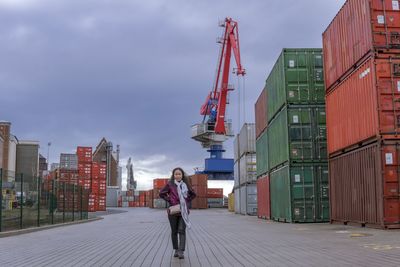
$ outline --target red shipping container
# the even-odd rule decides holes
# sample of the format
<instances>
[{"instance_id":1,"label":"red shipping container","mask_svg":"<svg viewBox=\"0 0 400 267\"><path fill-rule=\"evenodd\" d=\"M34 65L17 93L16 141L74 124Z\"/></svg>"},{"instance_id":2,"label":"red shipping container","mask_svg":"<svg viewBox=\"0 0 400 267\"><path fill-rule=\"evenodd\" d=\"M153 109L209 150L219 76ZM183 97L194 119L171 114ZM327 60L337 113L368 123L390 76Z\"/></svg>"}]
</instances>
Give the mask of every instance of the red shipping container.
<instances>
[{"instance_id":1,"label":"red shipping container","mask_svg":"<svg viewBox=\"0 0 400 267\"><path fill-rule=\"evenodd\" d=\"M191 176L190 177L190 181L192 186L206 186L207 188L207 184L208 178L206 174L196 174Z\"/></svg>"},{"instance_id":2,"label":"red shipping container","mask_svg":"<svg viewBox=\"0 0 400 267\"><path fill-rule=\"evenodd\" d=\"M399 1L387 0L347 0L344 5L323 34L324 68L326 89L329 91L341 78L346 76L347 73L351 73L356 63L362 61L362 58L372 50L387 52L391 49L400 49L400 22Z\"/></svg>"},{"instance_id":3,"label":"red shipping container","mask_svg":"<svg viewBox=\"0 0 400 267\"><path fill-rule=\"evenodd\" d=\"M223 198L223 189L221 188L207 188L207 198Z\"/></svg>"},{"instance_id":4,"label":"red shipping container","mask_svg":"<svg viewBox=\"0 0 400 267\"><path fill-rule=\"evenodd\" d=\"M270 190L269 177L267 176L263 176L257 180L257 208L258 218L266 219L270 219L271 212L270 203Z\"/></svg>"},{"instance_id":5,"label":"red shipping container","mask_svg":"<svg viewBox=\"0 0 400 267\"><path fill-rule=\"evenodd\" d=\"M193 200L192 200L191 204L191 208L194 209L207 209L208 207L207 198L203 197L197 197Z\"/></svg>"},{"instance_id":6,"label":"red shipping container","mask_svg":"<svg viewBox=\"0 0 400 267\"><path fill-rule=\"evenodd\" d=\"M170 178L157 178L159 179L154 179L153 182L153 188L156 189L161 189L168 183L169 179Z\"/></svg>"},{"instance_id":7,"label":"red shipping container","mask_svg":"<svg viewBox=\"0 0 400 267\"><path fill-rule=\"evenodd\" d=\"M196 185L192 186L192 188L196 194L197 196L198 197L207 198L207 187L205 186L199 186Z\"/></svg>"},{"instance_id":8,"label":"red shipping container","mask_svg":"<svg viewBox=\"0 0 400 267\"><path fill-rule=\"evenodd\" d=\"M86 162L88 163L92 162L92 148L90 147L77 147L77 152L76 152L78 159L78 163Z\"/></svg>"},{"instance_id":9,"label":"red shipping container","mask_svg":"<svg viewBox=\"0 0 400 267\"><path fill-rule=\"evenodd\" d=\"M339 156L330 160L329 171L330 205L330 217L332 222L353 223L365 226L384 228L400 228L400 175L399 171L400 165L400 140L394 141L378 141L374 143Z\"/></svg>"},{"instance_id":10,"label":"red shipping container","mask_svg":"<svg viewBox=\"0 0 400 267\"><path fill-rule=\"evenodd\" d=\"M256 139L260 136L262 132L266 129L268 125L267 112L267 92L266 88L264 88L261 93L255 104L255 121Z\"/></svg>"},{"instance_id":11,"label":"red shipping container","mask_svg":"<svg viewBox=\"0 0 400 267\"><path fill-rule=\"evenodd\" d=\"M106 195L106 181L100 180L99 181L99 195Z\"/></svg>"},{"instance_id":12,"label":"red shipping container","mask_svg":"<svg viewBox=\"0 0 400 267\"><path fill-rule=\"evenodd\" d=\"M400 56L386 55L374 55L362 65L331 92L326 97L328 152L331 154L345 148L372 138L378 138L382 135L396 135L400 133Z\"/></svg>"}]
</instances>

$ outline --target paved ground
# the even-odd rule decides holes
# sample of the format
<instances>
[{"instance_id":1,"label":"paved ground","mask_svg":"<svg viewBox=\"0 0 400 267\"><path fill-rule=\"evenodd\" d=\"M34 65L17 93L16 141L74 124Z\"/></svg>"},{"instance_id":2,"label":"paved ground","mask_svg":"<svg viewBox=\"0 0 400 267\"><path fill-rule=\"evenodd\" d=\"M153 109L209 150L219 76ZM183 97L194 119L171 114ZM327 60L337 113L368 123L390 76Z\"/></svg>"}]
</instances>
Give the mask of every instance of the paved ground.
<instances>
[{"instance_id":1,"label":"paved ground","mask_svg":"<svg viewBox=\"0 0 400 267\"><path fill-rule=\"evenodd\" d=\"M74 225L0 239L0 266L247 266L394 266L400 266L400 231L388 231L324 224L286 224L270 222L247 216L236 215L223 210L212 210L192 211L191 216L193 227L188 233L188 243L185 260L179 260L172 257L172 248L168 221L164 210L152 210L145 208L126 208L121 210L129 212L104 212L104 220L84 224Z\"/></svg>"}]
</instances>

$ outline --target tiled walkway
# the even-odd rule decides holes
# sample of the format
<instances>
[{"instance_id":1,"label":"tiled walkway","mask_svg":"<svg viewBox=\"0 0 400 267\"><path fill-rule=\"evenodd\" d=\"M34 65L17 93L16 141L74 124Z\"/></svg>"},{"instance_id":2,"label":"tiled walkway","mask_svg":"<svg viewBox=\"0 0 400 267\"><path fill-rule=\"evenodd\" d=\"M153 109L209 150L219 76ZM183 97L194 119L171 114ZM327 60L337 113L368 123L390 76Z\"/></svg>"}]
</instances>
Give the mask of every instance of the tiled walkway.
<instances>
[{"instance_id":1,"label":"tiled walkway","mask_svg":"<svg viewBox=\"0 0 400 267\"><path fill-rule=\"evenodd\" d=\"M253 217L237 215L218 209L192 211L191 216L193 227L187 232L188 238L185 260L181 260L172 257L172 245L170 239L170 230L165 210L153 210L145 208L126 208L124 213L106 213L103 220L41 231L12 237L0 238L0 266L247 266L400 266L400 231L388 231L324 224L286 224L270 222Z\"/></svg>"}]
</instances>

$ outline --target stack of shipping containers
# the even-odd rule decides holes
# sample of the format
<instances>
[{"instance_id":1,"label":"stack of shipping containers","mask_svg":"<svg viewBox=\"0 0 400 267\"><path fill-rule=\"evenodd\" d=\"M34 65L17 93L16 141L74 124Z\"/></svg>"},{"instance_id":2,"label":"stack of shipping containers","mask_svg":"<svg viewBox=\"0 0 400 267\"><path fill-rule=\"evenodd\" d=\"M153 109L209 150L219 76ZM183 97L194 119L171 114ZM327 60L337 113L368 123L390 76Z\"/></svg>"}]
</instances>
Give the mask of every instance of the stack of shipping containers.
<instances>
[{"instance_id":1,"label":"stack of shipping containers","mask_svg":"<svg viewBox=\"0 0 400 267\"><path fill-rule=\"evenodd\" d=\"M268 218L268 214L273 220L288 222L323 222L329 220L328 175L326 144L326 131L322 53L322 49L283 49L266 82L265 88L261 95L256 107L257 127L257 154L259 186L263 189L263 194L270 192L270 196L258 198L263 204L267 203L258 216ZM270 215L268 208L268 201L270 201Z\"/></svg>"},{"instance_id":2,"label":"stack of shipping containers","mask_svg":"<svg viewBox=\"0 0 400 267\"><path fill-rule=\"evenodd\" d=\"M78 167L79 181L80 185L83 185L86 189L89 184L90 186L90 190L91 192L89 196L89 205L88 207L90 212L92 212L97 211L98 205L98 195L93 192L92 173L91 168L92 170L92 148L90 147L77 147L77 151L76 153L78 161Z\"/></svg>"},{"instance_id":3,"label":"stack of shipping containers","mask_svg":"<svg viewBox=\"0 0 400 267\"><path fill-rule=\"evenodd\" d=\"M257 215L257 198L256 175L256 155L255 132L255 123L245 123L236 137L234 141L234 176L235 180L234 185L235 212L245 215Z\"/></svg>"},{"instance_id":4,"label":"stack of shipping containers","mask_svg":"<svg viewBox=\"0 0 400 267\"><path fill-rule=\"evenodd\" d=\"M74 191L72 187L78 185L79 178L78 173L78 167L77 156L74 154L69 154L61 153L60 156L60 165L58 181L63 183L63 187L58 190L58 197L59 201L57 203L58 210L68 212L73 210L78 210L78 206L77 202L72 195ZM67 201L64 200L64 196L65 198Z\"/></svg>"},{"instance_id":5,"label":"stack of shipping containers","mask_svg":"<svg viewBox=\"0 0 400 267\"><path fill-rule=\"evenodd\" d=\"M223 189L221 188L207 188L207 202L208 208L223 208L224 206L224 200Z\"/></svg>"},{"instance_id":6,"label":"stack of shipping containers","mask_svg":"<svg viewBox=\"0 0 400 267\"><path fill-rule=\"evenodd\" d=\"M95 195L97 195L98 202L97 209L98 211L102 211L106 210L106 164L104 163L93 162L92 165L91 173L92 177L92 189L91 193Z\"/></svg>"},{"instance_id":7,"label":"stack of shipping containers","mask_svg":"<svg viewBox=\"0 0 400 267\"><path fill-rule=\"evenodd\" d=\"M326 91L329 167L330 177L331 221L383 228L400 228L399 172L400 118L400 16L399 1L387 0L348 0L344 5L323 34L324 60Z\"/></svg>"},{"instance_id":8,"label":"stack of shipping containers","mask_svg":"<svg viewBox=\"0 0 400 267\"><path fill-rule=\"evenodd\" d=\"M167 202L159 197L159 193L162 188L168 183L169 179L170 178L161 178L157 179L154 179L153 182L153 207L156 208L166 208L167 206Z\"/></svg>"},{"instance_id":9,"label":"stack of shipping containers","mask_svg":"<svg viewBox=\"0 0 400 267\"><path fill-rule=\"evenodd\" d=\"M208 178L206 174L195 174L191 176L190 177L190 182L194 191L196 192L197 196L192 202L191 204L191 208L194 209L206 209L208 206L207 196L208 182Z\"/></svg>"},{"instance_id":10,"label":"stack of shipping containers","mask_svg":"<svg viewBox=\"0 0 400 267\"><path fill-rule=\"evenodd\" d=\"M257 214L259 218L270 219L270 199L269 182L268 153L268 148L267 127L268 123L267 116L267 91L265 87L261 93L255 105L255 123L256 145L256 154L257 162L256 160L257 182Z\"/></svg>"}]
</instances>

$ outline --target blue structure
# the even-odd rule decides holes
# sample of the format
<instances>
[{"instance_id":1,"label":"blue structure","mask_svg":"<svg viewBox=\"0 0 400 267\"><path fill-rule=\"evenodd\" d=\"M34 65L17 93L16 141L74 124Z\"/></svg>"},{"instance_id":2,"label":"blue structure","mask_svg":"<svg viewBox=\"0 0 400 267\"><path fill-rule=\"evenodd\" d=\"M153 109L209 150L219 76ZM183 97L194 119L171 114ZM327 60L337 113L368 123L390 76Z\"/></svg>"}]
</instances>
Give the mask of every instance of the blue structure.
<instances>
[{"instance_id":1,"label":"blue structure","mask_svg":"<svg viewBox=\"0 0 400 267\"><path fill-rule=\"evenodd\" d=\"M222 145L211 145L210 149L206 151L210 153L210 158L205 158L205 167L203 171L195 173L202 173L208 175L208 180L234 180L233 172L234 160L232 159L223 159L223 152L225 152Z\"/></svg>"}]
</instances>

